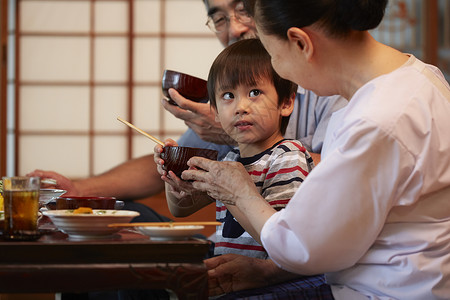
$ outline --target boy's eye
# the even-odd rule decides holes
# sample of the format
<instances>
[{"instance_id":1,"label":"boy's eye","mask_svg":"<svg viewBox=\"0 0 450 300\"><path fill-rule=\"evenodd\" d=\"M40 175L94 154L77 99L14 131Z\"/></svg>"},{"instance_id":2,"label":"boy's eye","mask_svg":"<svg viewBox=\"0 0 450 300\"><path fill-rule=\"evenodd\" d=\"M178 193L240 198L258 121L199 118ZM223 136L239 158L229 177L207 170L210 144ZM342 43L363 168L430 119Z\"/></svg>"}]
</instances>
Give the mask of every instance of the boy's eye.
<instances>
[{"instance_id":1,"label":"boy's eye","mask_svg":"<svg viewBox=\"0 0 450 300\"><path fill-rule=\"evenodd\" d=\"M256 89L252 90L251 90L249 94L250 97L256 97L260 95L261 93L261 91Z\"/></svg>"},{"instance_id":2,"label":"boy's eye","mask_svg":"<svg viewBox=\"0 0 450 300\"><path fill-rule=\"evenodd\" d=\"M225 92L227 93L224 93L222 97L223 97L223 99L227 100L234 99L234 97L233 93L229 92Z\"/></svg>"}]
</instances>

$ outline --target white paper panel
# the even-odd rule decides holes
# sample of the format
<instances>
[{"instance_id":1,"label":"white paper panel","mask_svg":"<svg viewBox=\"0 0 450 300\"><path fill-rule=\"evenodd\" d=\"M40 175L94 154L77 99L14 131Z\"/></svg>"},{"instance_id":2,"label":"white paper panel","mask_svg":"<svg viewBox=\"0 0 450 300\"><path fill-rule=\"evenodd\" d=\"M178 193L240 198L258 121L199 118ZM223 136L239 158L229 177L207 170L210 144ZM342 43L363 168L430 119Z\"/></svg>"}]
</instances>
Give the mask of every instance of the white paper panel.
<instances>
[{"instance_id":1,"label":"white paper panel","mask_svg":"<svg viewBox=\"0 0 450 300\"><path fill-rule=\"evenodd\" d=\"M154 152L153 150L156 144L149 139L141 135L135 135L134 137L133 135L133 141L132 143L133 147L133 151L132 156L134 158L140 157L146 155L153 154ZM157 135L156 135L154 136L163 141L167 138L170 138L176 140L182 135L161 136Z\"/></svg>"},{"instance_id":2,"label":"white paper panel","mask_svg":"<svg viewBox=\"0 0 450 300\"><path fill-rule=\"evenodd\" d=\"M136 38L134 45L134 53L135 57L134 66L134 81L139 82L159 81L162 75L160 71L160 59L161 55L160 50L160 38Z\"/></svg>"},{"instance_id":3,"label":"white paper panel","mask_svg":"<svg viewBox=\"0 0 450 300\"><path fill-rule=\"evenodd\" d=\"M95 80L100 81L124 81L127 79L128 69L128 62L127 57L128 53L127 44L127 39L123 37L98 37L95 41L94 73Z\"/></svg>"},{"instance_id":4,"label":"white paper panel","mask_svg":"<svg viewBox=\"0 0 450 300\"><path fill-rule=\"evenodd\" d=\"M223 48L217 40L218 39L204 39L196 38L184 39L168 38L166 42L166 69L171 69L187 73L205 79L207 78L211 64Z\"/></svg>"},{"instance_id":5,"label":"white paper panel","mask_svg":"<svg viewBox=\"0 0 450 300\"><path fill-rule=\"evenodd\" d=\"M108 32L123 33L127 32L128 28L128 5L127 1L96 1L95 4L95 32Z\"/></svg>"},{"instance_id":6,"label":"white paper panel","mask_svg":"<svg viewBox=\"0 0 450 300\"><path fill-rule=\"evenodd\" d=\"M14 69L15 61L15 50L14 43L15 45L15 40L12 35L8 35L7 55L8 59L7 64L7 82L12 81L15 77L15 67Z\"/></svg>"},{"instance_id":7,"label":"white paper panel","mask_svg":"<svg viewBox=\"0 0 450 300\"><path fill-rule=\"evenodd\" d=\"M132 157L135 158L140 157L146 155L152 154L154 153L153 148L154 150L155 143L149 139L141 135L135 135L132 140L133 150ZM161 137L156 135L154 136L158 138L159 139L161 139Z\"/></svg>"},{"instance_id":8,"label":"white paper panel","mask_svg":"<svg viewBox=\"0 0 450 300\"><path fill-rule=\"evenodd\" d=\"M133 121L135 125L144 130L149 131L155 132L159 129L160 121L160 109L161 111L160 99L162 99L161 89L158 87L135 87L134 90L134 98L133 117Z\"/></svg>"},{"instance_id":9,"label":"white paper panel","mask_svg":"<svg viewBox=\"0 0 450 300\"><path fill-rule=\"evenodd\" d=\"M21 95L20 126L22 130L41 131L45 130L54 131L88 131L89 119L89 92L88 87L62 87L58 86L54 87L38 86L23 86L20 91Z\"/></svg>"},{"instance_id":10,"label":"white paper panel","mask_svg":"<svg viewBox=\"0 0 450 300\"><path fill-rule=\"evenodd\" d=\"M156 0L135 0L134 5L134 28L136 33L156 33L160 31L160 24L161 16L160 18L161 10L161 6L160 1Z\"/></svg>"},{"instance_id":11,"label":"white paper panel","mask_svg":"<svg viewBox=\"0 0 450 300\"><path fill-rule=\"evenodd\" d=\"M12 131L14 129L15 123L15 107L14 102L12 97L7 98L7 117L6 124L8 131ZM14 95L15 91L15 87L12 83L8 83L7 87L7 91L8 95Z\"/></svg>"},{"instance_id":12,"label":"white paper panel","mask_svg":"<svg viewBox=\"0 0 450 300\"><path fill-rule=\"evenodd\" d=\"M123 132L125 131L125 126L117 120L119 116L123 118L128 114L127 109L127 91L125 87L111 87L97 87L94 91L94 130L116 131Z\"/></svg>"},{"instance_id":13,"label":"white paper panel","mask_svg":"<svg viewBox=\"0 0 450 300\"><path fill-rule=\"evenodd\" d=\"M21 88L21 129L29 131L48 131L48 135L37 137L23 135L20 139L20 165L23 172L38 168L57 171L67 176L76 178L88 176L90 163L96 175L124 161L126 156L126 138L119 136L98 136L102 132L123 132L127 127L116 120L117 116L129 116L126 87L128 72L128 39L121 36L96 36L93 41L88 35L91 25L97 33L126 33L128 21L127 0L94 1L95 16L91 16L91 5L89 0L71 1L55 1L23 1L22 29L32 32L44 32L42 36L26 36L21 37L20 67L21 80L45 82L50 86L25 86ZM205 25L206 13L201 0L146 0L134 0L134 28L136 33L161 36L136 36L134 42L134 79L137 83L160 82L163 69L175 69L206 79L211 63L223 48ZM176 140L187 128L183 121L162 110L160 105L161 93L160 86L138 86L134 86L133 121L136 125L153 134L169 130L170 134L158 137L163 140L168 137ZM154 142L136 133L133 137L133 158L153 152ZM91 94L88 87L50 85L54 82L89 83L91 79L95 83L113 83L113 86L95 86ZM72 132L85 132L86 136L54 136L61 130ZM96 131L92 146L87 134L90 129ZM183 33L191 35L205 35L201 38L182 37ZM93 110L93 124L88 124L91 105ZM49 152L41 144L53 144ZM93 161L89 161L89 149L93 149ZM27 151L30 147L40 149L37 153ZM165 33L174 34L178 37L165 37ZM91 42L95 51L91 58ZM85 37L69 35L83 33ZM166 16L161 15L163 6ZM64 34L52 36L60 31ZM164 17L165 23L160 24ZM167 52L161 53L161 48ZM59 143L63 144L54 148Z\"/></svg>"},{"instance_id":14,"label":"white paper panel","mask_svg":"<svg viewBox=\"0 0 450 300\"><path fill-rule=\"evenodd\" d=\"M184 132L188 127L185 124L183 120L179 119L178 119L171 114L165 110L164 111L164 122L163 127L164 125L165 130L176 131Z\"/></svg>"},{"instance_id":15,"label":"white paper panel","mask_svg":"<svg viewBox=\"0 0 450 300\"><path fill-rule=\"evenodd\" d=\"M207 15L205 5L204 7L203 1L197 0L167 0L166 3L166 12L171 12L166 15L167 20L166 27L167 32L188 33L205 33L213 35L213 34L205 24L207 19L206 16Z\"/></svg>"},{"instance_id":16,"label":"white paper panel","mask_svg":"<svg viewBox=\"0 0 450 300\"><path fill-rule=\"evenodd\" d=\"M127 141L125 137L117 136L99 136L94 138L94 173L97 174L102 173L106 171L112 167L126 161L126 155Z\"/></svg>"},{"instance_id":17,"label":"white paper panel","mask_svg":"<svg viewBox=\"0 0 450 300\"><path fill-rule=\"evenodd\" d=\"M23 175L35 169L53 170L63 174L68 177L78 177L85 176L88 172L89 157L88 154L88 137L72 136L22 136L19 151L20 155L19 159L20 163L19 175Z\"/></svg>"},{"instance_id":18,"label":"white paper panel","mask_svg":"<svg viewBox=\"0 0 450 300\"><path fill-rule=\"evenodd\" d=\"M43 37L25 36L21 38L20 60L21 59L20 70L21 80L47 81L86 81L89 77L89 39L84 37Z\"/></svg>"},{"instance_id":19,"label":"white paper panel","mask_svg":"<svg viewBox=\"0 0 450 300\"><path fill-rule=\"evenodd\" d=\"M21 11L20 26L22 31L43 32L88 32L90 27L90 1L61 1L21 1Z\"/></svg>"}]
</instances>

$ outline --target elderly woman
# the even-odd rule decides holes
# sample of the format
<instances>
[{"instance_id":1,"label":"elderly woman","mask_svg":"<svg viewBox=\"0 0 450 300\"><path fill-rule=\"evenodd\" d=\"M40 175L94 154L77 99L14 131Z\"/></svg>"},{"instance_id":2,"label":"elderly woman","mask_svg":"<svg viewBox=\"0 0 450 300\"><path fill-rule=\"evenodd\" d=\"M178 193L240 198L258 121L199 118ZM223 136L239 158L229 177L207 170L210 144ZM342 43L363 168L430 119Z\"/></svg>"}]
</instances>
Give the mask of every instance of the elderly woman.
<instances>
[{"instance_id":1,"label":"elderly woman","mask_svg":"<svg viewBox=\"0 0 450 300\"><path fill-rule=\"evenodd\" d=\"M271 56L274 68L281 76L321 95L339 94L350 100L349 104L332 116L324 144L321 163L311 172L285 209L276 213L259 194L245 169L237 163L211 161L200 158L191 158L190 165L197 168L183 172L182 179L195 180L194 186L228 205L235 205L242 213L238 220L250 232L256 232L254 238L260 240L274 262L285 270L301 274L325 273L330 290L323 292L337 299L448 299L450 292L450 141L450 89L441 72L435 67L424 63L411 55L400 52L374 40L367 30L377 27L384 14L387 0L256 0L254 12L259 36Z\"/></svg>"}]
</instances>

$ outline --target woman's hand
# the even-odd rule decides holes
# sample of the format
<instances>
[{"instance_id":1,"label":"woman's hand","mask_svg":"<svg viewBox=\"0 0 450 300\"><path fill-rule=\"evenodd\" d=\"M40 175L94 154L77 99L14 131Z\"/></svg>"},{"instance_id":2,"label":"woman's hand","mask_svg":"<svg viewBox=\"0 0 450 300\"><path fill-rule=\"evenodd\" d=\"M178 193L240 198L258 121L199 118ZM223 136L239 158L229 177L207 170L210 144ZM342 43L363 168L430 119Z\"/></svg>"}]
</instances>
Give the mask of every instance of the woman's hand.
<instances>
[{"instance_id":1,"label":"woman's hand","mask_svg":"<svg viewBox=\"0 0 450 300\"><path fill-rule=\"evenodd\" d=\"M192 184L194 188L205 192L213 199L218 200L227 205L235 205L241 214L235 216L240 223L245 224L245 228L252 233L252 237L260 243L260 233L266 221L276 212L264 198L259 193L255 185L247 171L241 163L235 162L219 162L200 157L193 157L187 162L191 169L182 172L182 180L195 180Z\"/></svg>"},{"instance_id":2,"label":"woman's hand","mask_svg":"<svg viewBox=\"0 0 450 300\"><path fill-rule=\"evenodd\" d=\"M232 205L236 205L239 201L251 198L256 196L260 197L260 196L250 176L242 164L237 162L220 162L198 157L194 157L189 160L188 165L192 168L182 173L182 179L187 180L194 180L193 186L197 189L206 192L209 196L226 204Z\"/></svg>"}]
</instances>

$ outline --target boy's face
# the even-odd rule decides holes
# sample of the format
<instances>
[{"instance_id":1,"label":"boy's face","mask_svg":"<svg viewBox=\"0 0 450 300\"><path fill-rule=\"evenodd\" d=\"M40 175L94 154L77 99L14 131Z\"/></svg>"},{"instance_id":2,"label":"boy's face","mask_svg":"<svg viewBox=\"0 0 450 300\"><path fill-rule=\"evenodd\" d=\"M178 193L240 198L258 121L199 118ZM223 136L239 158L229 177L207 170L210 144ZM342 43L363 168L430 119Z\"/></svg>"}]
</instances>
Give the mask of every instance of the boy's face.
<instances>
[{"instance_id":1,"label":"boy's face","mask_svg":"<svg viewBox=\"0 0 450 300\"><path fill-rule=\"evenodd\" d=\"M238 21L235 17L235 10L244 9L242 1L238 0L205 0L205 4L208 16L212 17L215 14L222 14L227 17L228 17L230 21L228 26L221 32L215 33L221 44L225 47L232 44L237 41L246 38L252 38L256 37L256 29L253 21L251 24L244 24Z\"/></svg>"},{"instance_id":2,"label":"boy's face","mask_svg":"<svg viewBox=\"0 0 450 300\"><path fill-rule=\"evenodd\" d=\"M292 113L294 102L294 95L290 101L279 106L278 101L278 96L274 86L268 79L262 79L254 86L248 86L240 85L235 88L222 89L219 85L216 91L216 119L220 122L226 133L232 137L239 144L240 150L242 156L251 156L259 153L267 149L282 138L280 127L281 117L288 116Z\"/></svg>"}]
</instances>

